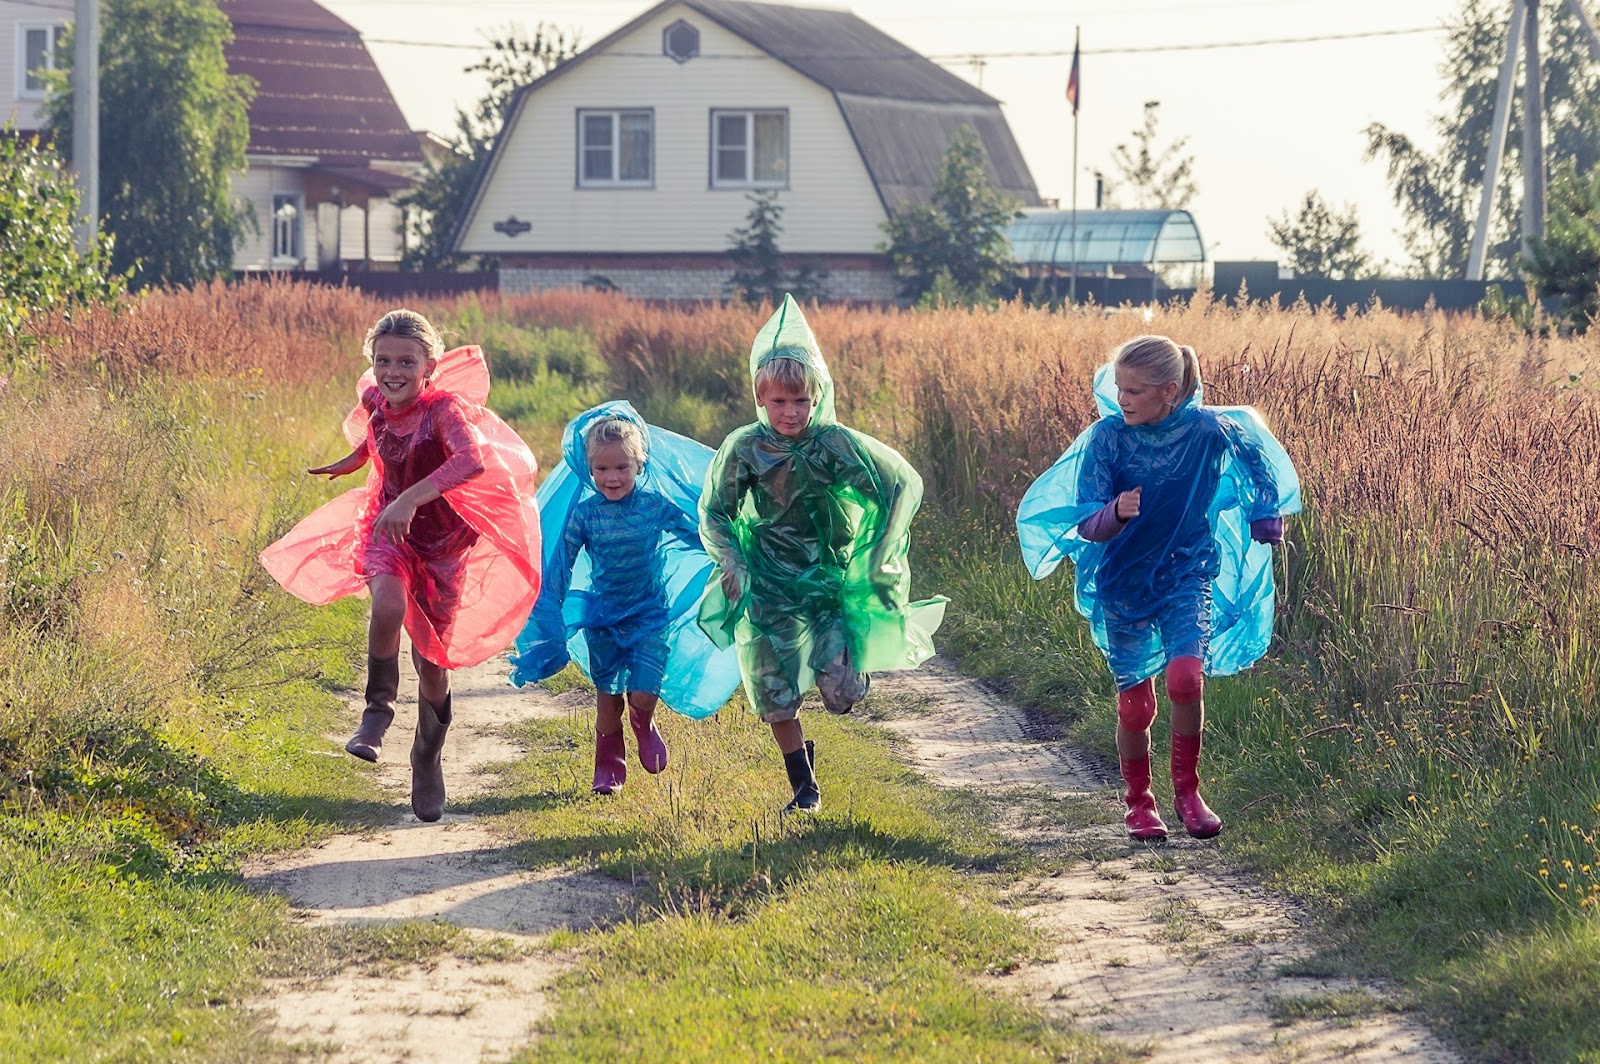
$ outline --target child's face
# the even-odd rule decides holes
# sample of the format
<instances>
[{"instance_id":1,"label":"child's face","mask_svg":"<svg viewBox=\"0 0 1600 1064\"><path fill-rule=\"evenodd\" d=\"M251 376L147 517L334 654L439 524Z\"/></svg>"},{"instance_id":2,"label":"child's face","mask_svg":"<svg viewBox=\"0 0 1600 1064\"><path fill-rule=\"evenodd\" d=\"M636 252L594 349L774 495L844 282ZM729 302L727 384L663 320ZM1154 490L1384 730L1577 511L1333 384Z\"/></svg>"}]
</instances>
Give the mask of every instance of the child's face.
<instances>
[{"instance_id":1,"label":"child's face","mask_svg":"<svg viewBox=\"0 0 1600 1064\"><path fill-rule=\"evenodd\" d=\"M426 357L423 346L415 339L388 334L376 338L373 344L373 370L376 381L389 406L396 409L403 408L416 399L435 367L436 360Z\"/></svg>"},{"instance_id":2,"label":"child's face","mask_svg":"<svg viewBox=\"0 0 1600 1064\"><path fill-rule=\"evenodd\" d=\"M629 455L625 446L619 443L597 445L589 454L589 466L592 477L600 494L610 501L618 501L628 496L634 489L640 469Z\"/></svg>"},{"instance_id":3,"label":"child's face","mask_svg":"<svg viewBox=\"0 0 1600 1064\"><path fill-rule=\"evenodd\" d=\"M1152 384L1142 373L1119 366L1114 372L1119 394L1119 403L1127 425L1143 425L1156 423L1164 419L1173 409L1179 385L1174 381L1159 386Z\"/></svg>"},{"instance_id":4,"label":"child's face","mask_svg":"<svg viewBox=\"0 0 1600 1064\"><path fill-rule=\"evenodd\" d=\"M787 388L769 381L762 386L757 395L757 406L766 410L770 422L775 431L787 438L795 438L802 434L810 423L814 400L806 391Z\"/></svg>"}]
</instances>

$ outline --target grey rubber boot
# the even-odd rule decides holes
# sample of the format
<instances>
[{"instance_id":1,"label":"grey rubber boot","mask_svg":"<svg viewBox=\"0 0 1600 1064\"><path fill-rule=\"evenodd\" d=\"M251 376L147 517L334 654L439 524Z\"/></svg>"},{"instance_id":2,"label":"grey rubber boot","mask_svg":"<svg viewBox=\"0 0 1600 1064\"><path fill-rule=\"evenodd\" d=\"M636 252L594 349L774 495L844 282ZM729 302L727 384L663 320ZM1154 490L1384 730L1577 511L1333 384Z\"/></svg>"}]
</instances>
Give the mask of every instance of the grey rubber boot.
<instances>
[{"instance_id":1,"label":"grey rubber boot","mask_svg":"<svg viewBox=\"0 0 1600 1064\"><path fill-rule=\"evenodd\" d=\"M435 822L442 816L446 794L442 766L442 752L451 719L451 698L448 694L437 710L418 692L418 721L410 756L412 776L411 805L418 819L425 822Z\"/></svg>"},{"instance_id":2,"label":"grey rubber boot","mask_svg":"<svg viewBox=\"0 0 1600 1064\"><path fill-rule=\"evenodd\" d=\"M398 693L399 677L398 653L384 659L369 655L365 697L366 705L359 728L344 746L348 753L370 762L378 762L384 735L394 719L394 703Z\"/></svg>"}]
</instances>

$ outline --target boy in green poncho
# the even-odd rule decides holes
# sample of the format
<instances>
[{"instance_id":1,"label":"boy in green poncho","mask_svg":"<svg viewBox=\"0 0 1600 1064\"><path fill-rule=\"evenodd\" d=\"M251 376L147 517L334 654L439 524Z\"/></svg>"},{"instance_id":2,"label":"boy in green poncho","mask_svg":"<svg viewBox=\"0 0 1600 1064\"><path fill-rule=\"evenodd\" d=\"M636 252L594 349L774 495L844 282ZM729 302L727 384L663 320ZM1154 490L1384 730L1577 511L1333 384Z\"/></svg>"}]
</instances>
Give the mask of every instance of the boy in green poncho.
<instances>
[{"instance_id":1,"label":"boy in green poncho","mask_svg":"<svg viewBox=\"0 0 1600 1064\"><path fill-rule=\"evenodd\" d=\"M797 715L805 692L815 684L828 711L847 714L868 690L871 672L913 668L933 655L932 634L943 619L944 598L910 603L909 524L922 498L922 479L902 456L879 440L837 424L832 380L814 337L792 297L787 297L752 343L750 366L759 421L731 432L713 459L700 505L700 537L721 573L701 604L700 625L720 648L736 644L746 693L753 711L772 727L794 792L786 811L816 812L820 807L813 743L806 741Z\"/></svg>"}]
</instances>

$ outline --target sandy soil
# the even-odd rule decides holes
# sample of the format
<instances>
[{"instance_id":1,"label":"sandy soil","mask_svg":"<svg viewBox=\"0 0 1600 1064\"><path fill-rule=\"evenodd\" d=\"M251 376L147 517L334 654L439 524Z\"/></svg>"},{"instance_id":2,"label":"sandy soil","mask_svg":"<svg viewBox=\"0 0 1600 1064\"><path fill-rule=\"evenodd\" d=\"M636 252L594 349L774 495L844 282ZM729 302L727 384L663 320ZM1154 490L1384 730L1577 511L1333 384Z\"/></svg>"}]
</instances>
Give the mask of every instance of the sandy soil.
<instances>
[{"instance_id":1,"label":"sandy soil","mask_svg":"<svg viewBox=\"0 0 1600 1064\"><path fill-rule=\"evenodd\" d=\"M1417 1021L1391 1008L1385 986L1284 975L1284 969L1312 952L1306 922L1292 905L1223 865L1214 845L1179 837L1156 847L1127 841L1112 780L1043 723L937 660L915 673L879 676L869 711L904 738L901 749L914 766L940 785L1017 793L1003 830L1049 858L1055 874L1019 882L1007 901L1046 932L1050 955L992 981L998 991L1019 994L1049 1015L1104 1035L1155 1062L1455 1062L1458 1058ZM301 919L322 924L418 919L450 921L478 935L510 938L518 947L509 959L478 962L447 956L429 964L346 970L328 980L277 980L255 1005L277 1035L339 1062L465 1062L501 1059L529 1041L546 1005L544 991L566 960L538 945L554 929L590 927L617 914L625 886L597 875L560 870L527 871L508 859L506 845L471 817L449 812L439 824L419 825L408 809L410 727L397 723L376 772L395 802L393 824L363 835L341 836L313 849L258 862L246 870L249 881L288 896ZM502 735L507 722L573 712L572 704L536 689L510 690L497 663L456 674L456 715L444 761L452 804L473 795L479 767L520 754ZM1275 1020L1274 1004L1357 991L1379 1006L1354 1019ZM409 723L415 710L406 702L397 719ZM1081 815L1058 816L1063 801Z\"/></svg>"},{"instance_id":2,"label":"sandy soil","mask_svg":"<svg viewBox=\"0 0 1600 1064\"><path fill-rule=\"evenodd\" d=\"M1343 980L1290 977L1283 969L1312 952L1305 920L1292 905L1223 865L1212 844L1179 836L1162 845L1134 844L1125 837L1114 781L1052 733L1049 726L936 660L915 672L877 677L875 710L904 740L910 762L940 786L1016 791L1019 797L1005 831L1040 853L1069 858L1057 873L1017 884L1009 900L1019 912L1042 928L1054 946L1054 955L995 980L1050 1014L1143 1051L1155 1062L1397 1062L1442 1064L1460 1059L1423 1025L1391 1008L1386 987ZM1366 994L1379 1008L1354 1019L1274 1020L1274 1003L1352 992ZM1091 827L1067 830L1050 814L1063 800L1090 812ZM1176 815L1164 810L1171 829ZM1158 759L1166 747L1158 735Z\"/></svg>"},{"instance_id":3,"label":"sandy soil","mask_svg":"<svg viewBox=\"0 0 1600 1064\"><path fill-rule=\"evenodd\" d=\"M532 1039L532 1026L546 1011L544 989L568 961L538 946L539 937L560 928L587 928L615 916L627 887L601 875L563 870L528 871L509 859L506 844L470 816L449 811L482 790L480 767L518 757L521 750L503 736L506 724L533 717L566 715L566 705L536 687L518 691L506 686L504 665L493 662L454 674L454 718L444 756L448 797L445 816L437 824L420 824L409 811L409 748L415 717L415 700L403 698L375 771L394 802L394 823L366 834L338 836L317 847L252 863L245 868L247 882L286 895L299 918L311 923L348 924L417 919L448 921L483 937L510 939L516 946L510 959L479 962L444 956L429 964L350 969L324 980L279 979L254 1004L278 1038L317 1049L334 1062L466 1062L501 1059ZM353 730L361 707L351 704L348 723ZM416 691L408 668L401 691ZM347 734L327 737L341 749Z\"/></svg>"}]
</instances>

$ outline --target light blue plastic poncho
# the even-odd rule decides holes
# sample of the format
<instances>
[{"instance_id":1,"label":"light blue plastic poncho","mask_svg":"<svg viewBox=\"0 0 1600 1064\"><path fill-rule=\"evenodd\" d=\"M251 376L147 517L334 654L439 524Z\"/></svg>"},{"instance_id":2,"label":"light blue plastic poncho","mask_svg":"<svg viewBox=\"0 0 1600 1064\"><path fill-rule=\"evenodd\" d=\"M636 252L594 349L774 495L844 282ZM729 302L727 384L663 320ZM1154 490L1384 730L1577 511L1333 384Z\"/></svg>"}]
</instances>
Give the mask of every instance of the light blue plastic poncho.
<instances>
[{"instance_id":1,"label":"light blue plastic poncho","mask_svg":"<svg viewBox=\"0 0 1600 1064\"><path fill-rule=\"evenodd\" d=\"M571 660L592 677L584 629L607 628L627 639L632 628L664 626L669 655L659 697L674 711L699 720L720 710L741 682L734 653L715 647L697 625L697 606L714 564L694 536L700 493L713 452L702 444L674 433L648 426L628 402L615 400L587 410L569 423L563 435L564 464L547 476L537 493L544 547L544 571L549 577L541 594L514 650L511 683L520 686L549 677ZM593 566L586 550L571 560L565 557L564 535L570 514L581 502L596 495L584 443L585 433L596 421L619 416L636 423L644 434L648 457L634 492L660 495L676 510L686 535L665 534L653 560L656 569L608 574L608 595L598 595L593 584ZM563 590L559 584L570 560L571 581ZM664 609L656 590L655 576L665 588Z\"/></svg>"},{"instance_id":2,"label":"light blue plastic poncho","mask_svg":"<svg viewBox=\"0 0 1600 1064\"><path fill-rule=\"evenodd\" d=\"M1211 634L1203 664L1208 675L1229 675L1251 666L1268 649L1273 625L1274 587L1271 547L1250 540L1251 521L1297 513L1301 506L1299 478L1285 450L1252 407L1204 407L1202 388L1158 424L1128 426L1122 417L1113 366L1107 363L1095 375L1094 392L1102 417L1077 437L1059 460L1030 487L1019 508L1017 524L1025 564L1036 579L1044 579L1067 557L1076 565L1076 609L1090 621L1094 642L1105 653L1119 687L1127 687L1161 671L1167 660L1158 640L1131 654L1113 645L1107 631L1108 608L1119 624L1160 624L1164 612L1209 579L1211 591ZM1080 535L1078 526L1125 490L1143 486L1139 515L1108 542L1091 542Z\"/></svg>"},{"instance_id":3,"label":"light blue plastic poncho","mask_svg":"<svg viewBox=\"0 0 1600 1064\"><path fill-rule=\"evenodd\" d=\"M922 498L922 479L902 456L882 442L837 423L832 380L813 334L793 297L787 297L753 341L749 366L753 384L760 367L777 358L807 363L821 386L807 428L796 438L787 438L772 428L766 409L758 406L758 422L733 431L717 452L702 496L700 530L707 550L726 571L736 574L743 590L738 602L730 602L717 580L709 586L701 610L701 626L719 646L737 645L751 707L756 713L785 708L813 686L817 673L848 649L852 668L865 673L912 668L933 656L932 635L943 619L945 598L910 602L909 527Z\"/></svg>"}]
</instances>

